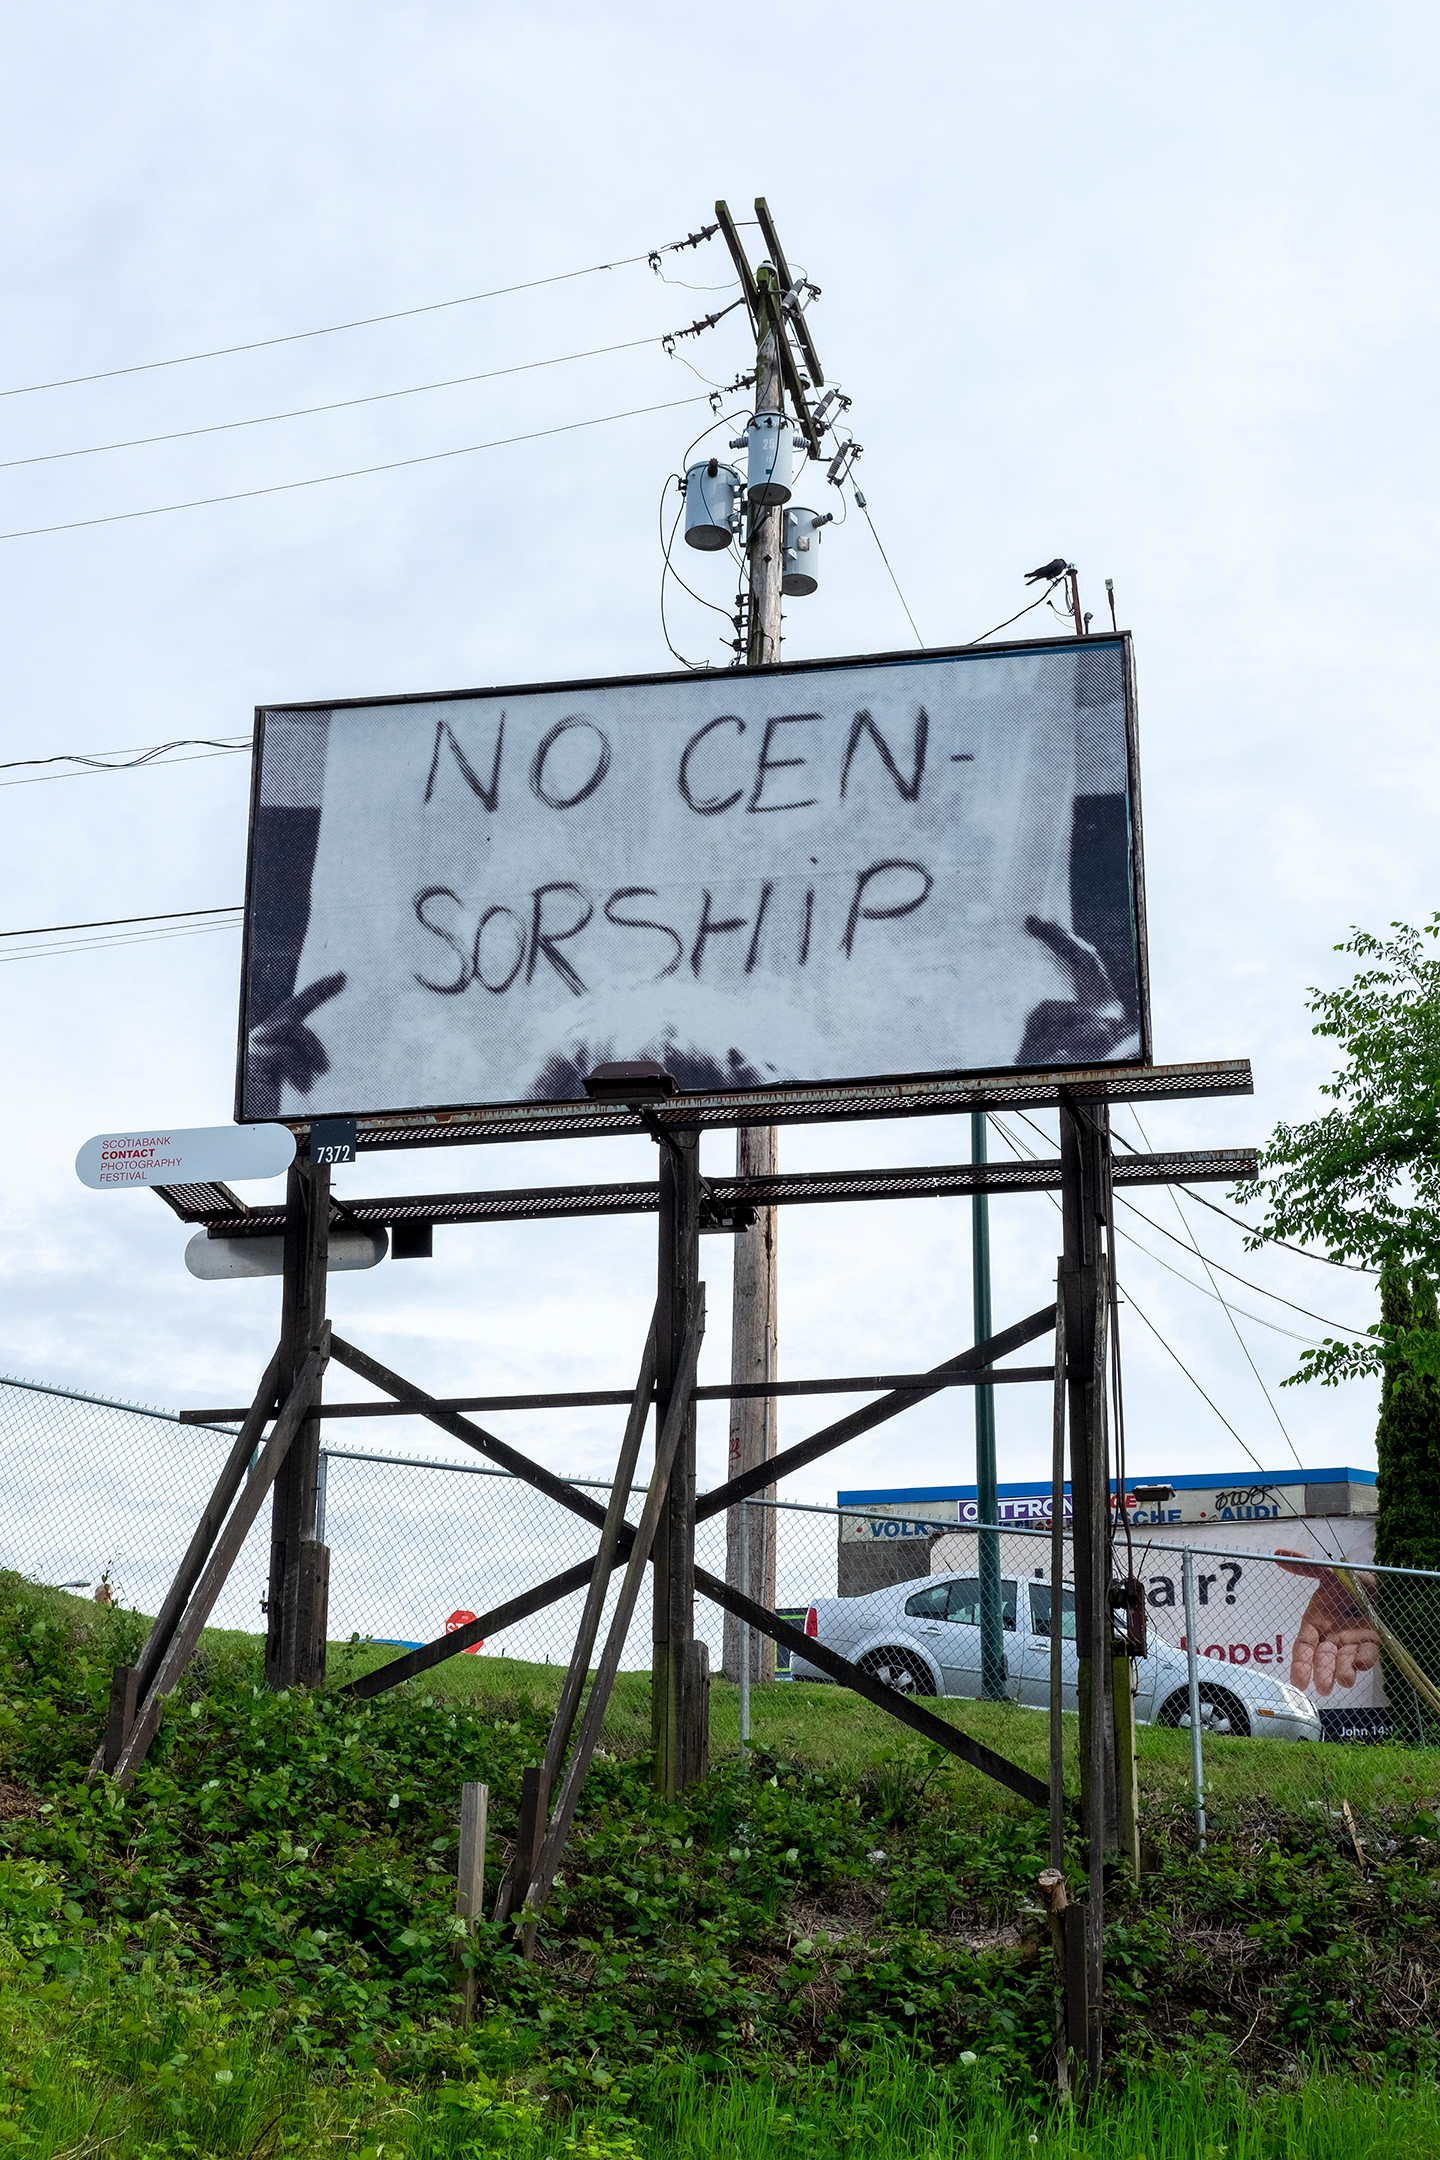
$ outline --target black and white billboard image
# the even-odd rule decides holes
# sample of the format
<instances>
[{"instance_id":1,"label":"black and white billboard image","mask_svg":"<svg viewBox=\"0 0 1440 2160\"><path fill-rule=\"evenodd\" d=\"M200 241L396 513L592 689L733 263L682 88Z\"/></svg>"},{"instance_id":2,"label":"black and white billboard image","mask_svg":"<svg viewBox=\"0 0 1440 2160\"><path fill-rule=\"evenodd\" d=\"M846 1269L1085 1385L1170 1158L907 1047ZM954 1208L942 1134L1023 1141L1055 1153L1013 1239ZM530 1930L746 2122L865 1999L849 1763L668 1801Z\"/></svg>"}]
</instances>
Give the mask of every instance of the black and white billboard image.
<instances>
[{"instance_id":1,"label":"black and white billboard image","mask_svg":"<svg viewBox=\"0 0 1440 2160\"><path fill-rule=\"evenodd\" d=\"M1149 1061L1138 786L1128 640L1094 639L260 711L257 717L237 1115L252 1121L575 1100L599 1063L659 1059L686 1091Z\"/></svg>"}]
</instances>

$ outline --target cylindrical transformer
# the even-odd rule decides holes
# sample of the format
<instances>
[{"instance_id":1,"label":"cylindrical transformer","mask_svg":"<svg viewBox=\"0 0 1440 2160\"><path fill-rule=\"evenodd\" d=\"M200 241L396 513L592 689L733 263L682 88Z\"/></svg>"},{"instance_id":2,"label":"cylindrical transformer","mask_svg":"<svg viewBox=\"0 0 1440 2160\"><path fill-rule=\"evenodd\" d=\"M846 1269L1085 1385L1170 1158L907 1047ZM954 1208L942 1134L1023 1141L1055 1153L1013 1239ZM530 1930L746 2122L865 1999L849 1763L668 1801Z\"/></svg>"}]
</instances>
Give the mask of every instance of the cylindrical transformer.
<instances>
[{"instance_id":1,"label":"cylindrical transformer","mask_svg":"<svg viewBox=\"0 0 1440 2160\"><path fill-rule=\"evenodd\" d=\"M779 412L756 412L747 423L748 470L747 477L750 504L755 507L766 508L786 503L790 498L793 455L793 423Z\"/></svg>"},{"instance_id":2,"label":"cylindrical transformer","mask_svg":"<svg viewBox=\"0 0 1440 2160\"><path fill-rule=\"evenodd\" d=\"M811 509L787 508L784 518L784 556L781 589L783 594L793 597L813 594L818 586L818 550L820 543L820 516Z\"/></svg>"},{"instance_id":3,"label":"cylindrical transformer","mask_svg":"<svg viewBox=\"0 0 1440 2160\"><path fill-rule=\"evenodd\" d=\"M686 475L685 500L685 543L703 551L718 551L727 548L739 528L738 502L742 483L736 469L713 458L690 467Z\"/></svg>"}]
</instances>

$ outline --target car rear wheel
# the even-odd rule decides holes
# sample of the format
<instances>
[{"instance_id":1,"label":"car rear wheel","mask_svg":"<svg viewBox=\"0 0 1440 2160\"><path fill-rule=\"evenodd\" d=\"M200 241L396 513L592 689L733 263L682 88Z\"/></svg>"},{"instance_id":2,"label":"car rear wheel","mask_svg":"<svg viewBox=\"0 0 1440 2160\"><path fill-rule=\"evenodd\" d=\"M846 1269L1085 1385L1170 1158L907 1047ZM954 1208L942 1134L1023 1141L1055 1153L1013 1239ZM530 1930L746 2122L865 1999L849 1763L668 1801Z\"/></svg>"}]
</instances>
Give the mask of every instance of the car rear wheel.
<instances>
[{"instance_id":1,"label":"car rear wheel","mask_svg":"<svg viewBox=\"0 0 1440 2160\"><path fill-rule=\"evenodd\" d=\"M1251 1737L1251 1722L1245 1707L1232 1692L1212 1682L1202 1681L1199 1685L1201 1729L1220 1737ZM1173 1727L1190 1727L1189 1689L1177 1691L1164 1702L1157 1715L1157 1723Z\"/></svg>"},{"instance_id":2,"label":"car rear wheel","mask_svg":"<svg viewBox=\"0 0 1440 2160\"><path fill-rule=\"evenodd\" d=\"M931 1696L934 1691L934 1679L922 1662L912 1653L896 1647L886 1647L869 1651L859 1662L862 1669L899 1694Z\"/></svg>"}]
</instances>

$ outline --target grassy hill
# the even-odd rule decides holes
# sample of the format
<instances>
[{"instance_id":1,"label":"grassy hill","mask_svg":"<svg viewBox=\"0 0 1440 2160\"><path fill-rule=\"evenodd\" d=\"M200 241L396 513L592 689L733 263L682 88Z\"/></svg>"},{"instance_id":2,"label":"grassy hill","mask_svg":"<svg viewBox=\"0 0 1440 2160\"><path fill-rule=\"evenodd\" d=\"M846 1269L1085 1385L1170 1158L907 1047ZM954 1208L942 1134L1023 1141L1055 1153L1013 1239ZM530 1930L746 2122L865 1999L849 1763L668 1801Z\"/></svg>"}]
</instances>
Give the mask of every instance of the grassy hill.
<instances>
[{"instance_id":1,"label":"grassy hill","mask_svg":"<svg viewBox=\"0 0 1440 2160\"><path fill-rule=\"evenodd\" d=\"M1109 1943L1109 2088L1087 2125L1053 2109L1045 2065L1052 2015L1051 1969L1030 1892L1045 1855L1045 1824L1000 1790L895 1732L883 1738L841 1689L756 1690L752 1762L729 1761L673 1806L648 1792L648 1684L626 1676L533 1964L487 1922L471 1943L483 2012L467 2034L455 2025L454 1875L461 1780L491 1785L490 1897L514 1836L521 1770L539 1757L560 1671L468 1656L367 1705L339 1692L344 1679L392 1653L342 1645L326 1692L267 1693L255 1638L211 1635L131 1793L84 1784L115 1662L132 1659L146 1623L0 1575L0 2150L147 2160L157 2154L515 2154L518 2160L721 2160L793 2147L799 2160L845 2153L1124 2155L1440 2153L1433 2001L1440 1989L1440 1765L1409 1756L1412 1801L1377 1814L1374 1751L1335 1751L1333 1768L1372 1824L1367 1873L1329 1813L1290 1805L1296 1750L1255 1742L1216 1747L1219 1837L1202 1859L1188 1828L1184 1735L1145 1733L1152 1870L1138 1891L1116 1885ZM1045 1720L1009 1706L964 1705L966 1727L1043 1772Z\"/></svg>"}]
</instances>

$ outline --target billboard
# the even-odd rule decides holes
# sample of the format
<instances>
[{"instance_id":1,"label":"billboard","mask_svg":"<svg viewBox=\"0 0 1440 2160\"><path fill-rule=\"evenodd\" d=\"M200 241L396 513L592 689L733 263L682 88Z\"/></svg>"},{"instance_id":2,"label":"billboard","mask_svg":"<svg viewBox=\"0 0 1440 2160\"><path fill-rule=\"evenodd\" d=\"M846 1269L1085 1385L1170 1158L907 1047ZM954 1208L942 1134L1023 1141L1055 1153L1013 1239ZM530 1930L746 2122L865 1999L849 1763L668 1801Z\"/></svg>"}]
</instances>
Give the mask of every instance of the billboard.
<instances>
[{"instance_id":1,"label":"billboard","mask_svg":"<svg viewBox=\"0 0 1440 2160\"><path fill-rule=\"evenodd\" d=\"M264 710L257 713L236 1115L246 1121L576 1100L596 1064L658 1058L685 1090L743 1088L1149 1061L1134 705L1127 639L1094 639Z\"/></svg>"}]
</instances>

